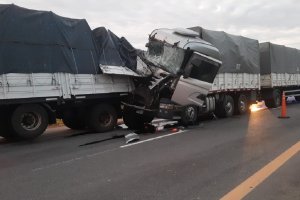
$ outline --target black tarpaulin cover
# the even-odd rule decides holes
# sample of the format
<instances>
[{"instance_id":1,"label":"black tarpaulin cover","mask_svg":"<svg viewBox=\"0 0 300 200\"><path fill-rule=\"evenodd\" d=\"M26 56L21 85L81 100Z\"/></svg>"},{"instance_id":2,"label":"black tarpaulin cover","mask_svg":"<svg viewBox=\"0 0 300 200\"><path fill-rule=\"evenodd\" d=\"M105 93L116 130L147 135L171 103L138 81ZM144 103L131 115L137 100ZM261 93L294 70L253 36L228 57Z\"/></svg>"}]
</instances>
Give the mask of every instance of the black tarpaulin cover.
<instances>
[{"instance_id":1,"label":"black tarpaulin cover","mask_svg":"<svg viewBox=\"0 0 300 200\"><path fill-rule=\"evenodd\" d=\"M59 16L52 12L31 10L19 7L12 4L8 5L0 4L0 74L13 73L50 73L61 72L77 74L96 74L101 72L98 64L123 67L126 66L132 70L136 70L136 51L125 38L119 38L110 31L103 28L96 29L92 32L86 20L72 19Z\"/></svg>"},{"instance_id":2,"label":"black tarpaulin cover","mask_svg":"<svg viewBox=\"0 0 300 200\"><path fill-rule=\"evenodd\" d=\"M241 36L234 35L226 33L222 31L214 31L205 29L201 27L193 27L188 29L190 29L195 31L199 33L200 38L210 43L214 46L219 50L221 55L222 65L218 73L243 73L258 74L260 71L259 48L259 44L257 40L252 39Z\"/></svg>"},{"instance_id":3,"label":"black tarpaulin cover","mask_svg":"<svg viewBox=\"0 0 300 200\"><path fill-rule=\"evenodd\" d=\"M85 20L72 19L61 17L51 12L39 11L31 10L12 5L0 5L0 73L51 73L56 72L79 73L87 74L88 73L96 73L100 70L96 66L96 53L91 30L89 26Z\"/></svg>"},{"instance_id":4,"label":"black tarpaulin cover","mask_svg":"<svg viewBox=\"0 0 300 200\"><path fill-rule=\"evenodd\" d=\"M99 60L99 64L104 65L121 66L125 66L134 71L136 70L137 62L137 52L135 48L123 37L119 38L113 33L109 30L107 30L103 27L100 27L93 30L93 33L98 51Z\"/></svg>"},{"instance_id":5,"label":"black tarpaulin cover","mask_svg":"<svg viewBox=\"0 0 300 200\"><path fill-rule=\"evenodd\" d=\"M287 47L282 45L278 45L267 42L265 43L260 43L260 52L261 74L264 75L274 73L289 73L291 74L300 73L300 50L293 48Z\"/></svg>"}]
</instances>

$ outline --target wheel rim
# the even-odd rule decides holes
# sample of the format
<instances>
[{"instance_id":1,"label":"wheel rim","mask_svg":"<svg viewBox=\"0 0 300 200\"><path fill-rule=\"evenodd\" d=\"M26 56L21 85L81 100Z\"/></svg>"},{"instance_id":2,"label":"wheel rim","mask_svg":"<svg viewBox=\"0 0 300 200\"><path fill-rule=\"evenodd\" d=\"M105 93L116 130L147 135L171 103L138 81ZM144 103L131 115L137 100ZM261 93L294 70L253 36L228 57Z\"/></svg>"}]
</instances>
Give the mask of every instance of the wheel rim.
<instances>
[{"instance_id":1,"label":"wheel rim","mask_svg":"<svg viewBox=\"0 0 300 200\"><path fill-rule=\"evenodd\" d=\"M240 110L241 112L245 112L246 110L246 103L245 102L241 100L240 103Z\"/></svg>"},{"instance_id":2,"label":"wheel rim","mask_svg":"<svg viewBox=\"0 0 300 200\"><path fill-rule=\"evenodd\" d=\"M22 128L28 131L32 131L38 129L40 126L42 122L41 116L39 114L32 112L27 112L29 113L24 113L21 117L21 124Z\"/></svg>"},{"instance_id":3,"label":"wheel rim","mask_svg":"<svg viewBox=\"0 0 300 200\"><path fill-rule=\"evenodd\" d=\"M100 115L99 118L99 123L103 126L108 126L110 125L112 120L112 116L108 113L104 113Z\"/></svg>"},{"instance_id":4,"label":"wheel rim","mask_svg":"<svg viewBox=\"0 0 300 200\"><path fill-rule=\"evenodd\" d=\"M233 108L231 102L227 102L227 104L225 106L226 113L231 113L231 112Z\"/></svg>"},{"instance_id":5,"label":"wheel rim","mask_svg":"<svg viewBox=\"0 0 300 200\"><path fill-rule=\"evenodd\" d=\"M195 116L196 113L194 108L192 107L188 107L186 111L186 114L189 120L192 120L190 121L194 120Z\"/></svg>"}]
</instances>

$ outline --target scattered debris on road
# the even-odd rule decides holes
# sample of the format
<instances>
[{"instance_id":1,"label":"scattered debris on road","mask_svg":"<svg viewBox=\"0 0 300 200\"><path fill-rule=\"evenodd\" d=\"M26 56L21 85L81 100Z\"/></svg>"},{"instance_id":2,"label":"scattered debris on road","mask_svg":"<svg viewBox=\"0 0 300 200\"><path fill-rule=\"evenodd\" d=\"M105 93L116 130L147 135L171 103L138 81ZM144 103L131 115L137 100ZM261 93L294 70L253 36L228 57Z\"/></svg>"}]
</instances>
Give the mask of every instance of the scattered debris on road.
<instances>
[{"instance_id":1,"label":"scattered debris on road","mask_svg":"<svg viewBox=\"0 0 300 200\"><path fill-rule=\"evenodd\" d=\"M126 144L127 144L138 141L140 140L140 136L138 134L134 133L130 133L126 135L125 134L125 138Z\"/></svg>"}]
</instances>

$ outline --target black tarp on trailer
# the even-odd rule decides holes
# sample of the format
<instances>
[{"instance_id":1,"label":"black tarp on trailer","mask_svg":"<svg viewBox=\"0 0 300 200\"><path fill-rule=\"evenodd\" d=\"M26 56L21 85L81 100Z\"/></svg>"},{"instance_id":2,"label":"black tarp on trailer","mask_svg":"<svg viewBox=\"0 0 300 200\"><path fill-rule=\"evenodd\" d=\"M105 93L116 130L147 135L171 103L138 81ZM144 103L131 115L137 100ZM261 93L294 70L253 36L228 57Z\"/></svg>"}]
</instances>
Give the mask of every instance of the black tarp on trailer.
<instances>
[{"instance_id":1,"label":"black tarp on trailer","mask_svg":"<svg viewBox=\"0 0 300 200\"><path fill-rule=\"evenodd\" d=\"M91 30L89 26L85 20L71 19L59 16L51 12L31 10L23 8L12 4L8 5L0 5L0 73L49 73L58 72L90 74L98 73L100 71L97 66L97 57Z\"/></svg>"},{"instance_id":2,"label":"black tarp on trailer","mask_svg":"<svg viewBox=\"0 0 300 200\"><path fill-rule=\"evenodd\" d=\"M103 65L114 66L118 66L122 67L125 66L134 71L136 70L137 64L137 52L135 48L123 37L119 38L114 33L109 30L108 30L103 27L100 27L93 30L93 34L97 48L98 52L98 59L99 64Z\"/></svg>"},{"instance_id":3,"label":"black tarp on trailer","mask_svg":"<svg viewBox=\"0 0 300 200\"><path fill-rule=\"evenodd\" d=\"M261 70L261 74L264 75L274 73L286 73L293 74L300 73L300 50L293 48L288 47L281 45L273 44L269 42L264 42L266 43L260 43L260 56Z\"/></svg>"},{"instance_id":4,"label":"black tarp on trailer","mask_svg":"<svg viewBox=\"0 0 300 200\"><path fill-rule=\"evenodd\" d=\"M195 31L199 33L199 37L204 40L210 43L214 46L219 50L221 55L222 65L218 73L242 73L259 74L260 70L259 48L259 44L257 40L252 39L241 36L234 35L226 33L222 31L214 31L205 29L201 27L194 27L188 28Z\"/></svg>"}]
</instances>

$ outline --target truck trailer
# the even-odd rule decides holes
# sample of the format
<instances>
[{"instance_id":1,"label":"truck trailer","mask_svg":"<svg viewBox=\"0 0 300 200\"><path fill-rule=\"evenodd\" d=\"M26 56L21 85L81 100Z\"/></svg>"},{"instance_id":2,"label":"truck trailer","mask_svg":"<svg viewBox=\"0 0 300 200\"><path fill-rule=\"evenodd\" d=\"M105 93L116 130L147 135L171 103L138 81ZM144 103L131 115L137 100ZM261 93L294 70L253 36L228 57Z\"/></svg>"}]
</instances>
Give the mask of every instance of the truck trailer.
<instances>
[{"instance_id":1,"label":"truck trailer","mask_svg":"<svg viewBox=\"0 0 300 200\"><path fill-rule=\"evenodd\" d=\"M260 43L260 60L261 72L260 70L261 78L261 93L262 99L264 99L268 107L276 107L280 106L281 102L281 96L283 91L294 91L296 101L300 101L299 92L295 91L300 89L300 50L293 48L288 47L281 45L273 44L269 42Z\"/></svg>"},{"instance_id":2,"label":"truck trailer","mask_svg":"<svg viewBox=\"0 0 300 200\"><path fill-rule=\"evenodd\" d=\"M51 12L30 10L13 5L0 5L0 128L0 136L11 139L32 139L43 133L49 124L56 123L56 118L61 119L67 127L74 129L88 129L98 132L113 130L117 122L117 118L122 116L121 103L134 89L134 85L130 76L125 75L126 71L134 73L131 69L136 68L136 50L123 38L119 38L111 32L102 27L92 31L85 20L71 19L59 16ZM107 75L103 73L100 66L109 66L122 68L122 74Z\"/></svg>"},{"instance_id":3,"label":"truck trailer","mask_svg":"<svg viewBox=\"0 0 300 200\"><path fill-rule=\"evenodd\" d=\"M272 108L281 106L281 98L283 91L300 90L299 76L300 58L300 50L270 43L271 42L260 43L256 40L240 36L229 34L222 31L214 31L205 29L201 27L193 27L189 29L199 32L199 37L209 42L218 48L221 55L222 65L213 83L213 87L209 93L207 98L212 98L215 100L207 102L215 102L215 106L206 105L213 108L208 110L215 113L218 117L227 117L231 116L235 113L239 114L243 114L249 109L249 105L258 101L264 100L267 107ZM300 100L298 94L299 93L295 93L296 100Z\"/></svg>"},{"instance_id":4,"label":"truck trailer","mask_svg":"<svg viewBox=\"0 0 300 200\"><path fill-rule=\"evenodd\" d=\"M217 47L221 55L222 65L213 83L212 89L209 91L207 103L207 112L213 112L220 117L231 117L234 113L243 114L247 112L250 104L264 100L267 107L273 108L281 106L281 96L284 91L294 91L300 89L299 75L300 59L300 50L270 43L260 43L256 40L240 36L229 34L225 32L208 30L201 27L188 28L195 31L199 34L199 37ZM294 92L296 100L300 100L299 92Z\"/></svg>"}]
</instances>

